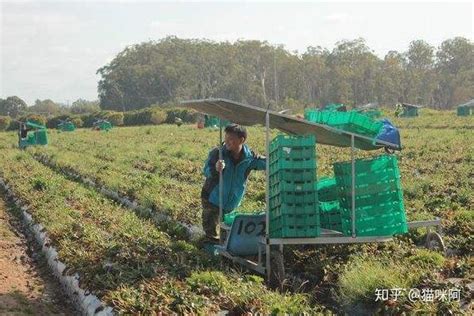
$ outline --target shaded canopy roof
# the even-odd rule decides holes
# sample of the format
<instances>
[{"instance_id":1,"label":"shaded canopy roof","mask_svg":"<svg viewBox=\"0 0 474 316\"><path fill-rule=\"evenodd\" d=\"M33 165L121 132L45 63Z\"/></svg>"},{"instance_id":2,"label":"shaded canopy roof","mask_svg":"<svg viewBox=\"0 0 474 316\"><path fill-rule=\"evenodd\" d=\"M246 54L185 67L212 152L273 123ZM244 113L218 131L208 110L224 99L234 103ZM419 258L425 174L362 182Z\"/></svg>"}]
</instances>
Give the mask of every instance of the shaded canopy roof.
<instances>
[{"instance_id":1,"label":"shaded canopy roof","mask_svg":"<svg viewBox=\"0 0 474 316\"><path fill-rule=\"evenodd\" d=\"M469 101L460 105L457 106L459 107L474 107L474 99L473 99Z\"/></svg>"},{"instance_id":2,"label":"shaded canopy roof","mask_svg":"<svg viewBox=\"0 0 474 316\"><path fill-rule=\"evenodd\" d=\"M423 107L424 106L411 104L406 103L402 103L402 106L406 108L418 108L418 109Z\"/></svg>"},{"instance_id":3,"label":"shaded canopy roof","mask_svg":"<svg viewBox=\"0 0 474 316\"><path fill-rule=\"evenodd\" d=\"M24 124L27 126L38 129L45 129L46 127L42 125L34 123L35 122L28 121Z\"/></svg>"},{"instance_id":4,"label":"shaded canopy roof","mask_svg":"<svg viewBox=\"0 0 474 316\"><path fill-rule=\"evenodd\" d=\"M370 103L369 103L361 105L356 106L356 109L375 109L379 108L379 104L376 102L372 102Z\"/></svg>"},{"instance_id":5,"label":"shaded canopy roof","mask_svg":"<svg viewBox=\"0 0 474 316\"><path fill-rule=\"evenodd\" d=\"M268 110L270 117L270 127L275 128L289 134L304 135L311 134L315 135L317 143L341 147L350 147L351 143L351 135L355 135L355 147L365 150L374 150L384 147L388 147L394 149L400 149L396 144L375 140L365 136L341 130L325 125L311 122L298 118ZM242 125L249 126L260 124L265 126L265 121L266 109L240 103L224 99L204 99L202 100L193 100L180 102L180 106L187 107Z\"/></svg>"}]
</instances>

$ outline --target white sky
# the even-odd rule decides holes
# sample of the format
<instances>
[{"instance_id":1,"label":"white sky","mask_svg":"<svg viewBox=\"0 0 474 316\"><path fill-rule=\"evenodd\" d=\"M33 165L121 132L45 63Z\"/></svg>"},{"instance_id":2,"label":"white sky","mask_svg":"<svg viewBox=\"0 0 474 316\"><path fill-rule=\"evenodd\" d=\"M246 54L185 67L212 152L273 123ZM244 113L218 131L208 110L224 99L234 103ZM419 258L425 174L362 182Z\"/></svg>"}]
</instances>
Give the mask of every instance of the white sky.
<instances>
[{"instance_id":1,"label":"white sky","mask_svg":"<svg viewBox=\"0 0 474 316\"><path fill-rule=\"evenodd\" d=\"M369 47L381 58L390 50L406 51L411 40L422 39L436 47L445 40L459 35L473 40L474 26L473 22L474 8L473 2L390 2L386 1L370 2L273 2L269 1L251 2L222 2L94 1L12 1L0 0L0 98L17 95L31 105L37 99L51 99L56 102L71 103L79 98L91 100L97 99L97 85L99 77L94 73L128 45L150 40L157 40L168 35L175 35L181 38L204 38L217 41L243 39L265 40L272 44L283 44L290 51L304 52L308 46L321 46L332 50L336 42L345 39L365 38Z\"/></svg>"}]
</instances>

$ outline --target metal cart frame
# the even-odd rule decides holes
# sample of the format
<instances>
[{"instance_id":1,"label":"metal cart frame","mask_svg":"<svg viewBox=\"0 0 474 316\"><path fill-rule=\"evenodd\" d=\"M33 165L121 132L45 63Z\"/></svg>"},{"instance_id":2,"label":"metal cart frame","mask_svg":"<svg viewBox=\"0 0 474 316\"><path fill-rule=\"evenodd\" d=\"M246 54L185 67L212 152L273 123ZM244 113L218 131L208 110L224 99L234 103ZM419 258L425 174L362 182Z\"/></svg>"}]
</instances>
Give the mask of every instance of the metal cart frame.
<instances>
[{"instance_id":1,"label":"metal cart frame","mask_svg":"<svg viewBox=\"0 0 474 316\"><path fill-rule=\"evenodd\" d=\"M258 254L257 261L234 255L225 250L227 244L228 238L224 239L222 232L230 233L230 227L223 222L222 184L222 172L219 173L219 214L221 229L220 249L216 252L224 257L249 269L266 276L268 281L272 279L272 259L276 258L279 271L278 274L282 278L284 274L284 265L283 250L285 245L348 244L379 242L386 242L392 240L394 236L369 236L357 237L355 229L355 140L357 138L373 142L372 138L327 126L323 128L339 134L343 134L350 135L351 143L352 185L352 210L351 214L352 226L352 236L344 236L342 232L332 230L322 229L319 237L303 238L269 238L270 227L269 192L269 182L270 175L269 171L270 141L270 113L267 109L265 112L265 126L266 170L266 199L265 222L265 236L258 239ZM445 247L441 235L441 221L438 217L432 220L408 222L408 227L412 228L427 227L428 231L426 242L427 247L431 248L436 246L444 251ZM376 144L386 149L387 152L389 148L397 148L398 146L394 144L380 140L375 140ZM222 159L222 126L220 126L219 159ZM437 227L435 232L430 232L430 227ZM319 124L309 122L310 124L321 125ZM274 257L271 252L277 253ZM277 246L277 250L271 249Z\"/></svg>"}]
</instances>

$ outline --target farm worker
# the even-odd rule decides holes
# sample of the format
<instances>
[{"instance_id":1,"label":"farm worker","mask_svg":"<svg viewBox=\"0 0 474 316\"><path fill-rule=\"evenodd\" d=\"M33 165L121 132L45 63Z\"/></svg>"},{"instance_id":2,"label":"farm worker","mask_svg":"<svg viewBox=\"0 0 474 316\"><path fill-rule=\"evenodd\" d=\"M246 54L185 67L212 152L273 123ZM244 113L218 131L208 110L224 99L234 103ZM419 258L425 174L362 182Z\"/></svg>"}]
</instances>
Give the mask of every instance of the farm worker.
<instances>
[{"instance_id":1,"label":"farm worker","mask_svg":"<svg viewBox=\"0 0 474 316\"><path fill-rule=\"evenodd\" d=\"M177 117L175 117L174 121L175 123L178 127L181 126L183 122L181 118Z\"/></svg>"},{"instance_id":2,"label":"farm worker","mask_svg":"<svg viewBox=\"0 0 474 316\"><path fill-rule=\"evenodd\" d=\"M396 104L395 116L398 117L400 116L403 111L402 107L403 106L399 103Z\"/></svg>"},{"instance_id":3,"label":"farm worker","mask_svg":"<svg viewBox=\"0 0 474 316\"><path fill-rule=\"evenodd\" d=\"M217 147L210 151L204 166L204 174L206 179L201 192L202 206L202 222L203 228L207 237L210 241L218 242L219 238L218 224L220 223L219 216L219 173L222 172L223 184L223 214L227 214L239 206L246 189L246 181L251 170L266 170L266 158L255 154L245 143L247 138L247 132L245 128L236 124L230 124L225 129L225 138L224 142L221 146L223 159L219 161L219 148Z\"/></svg>"}]
</instances>

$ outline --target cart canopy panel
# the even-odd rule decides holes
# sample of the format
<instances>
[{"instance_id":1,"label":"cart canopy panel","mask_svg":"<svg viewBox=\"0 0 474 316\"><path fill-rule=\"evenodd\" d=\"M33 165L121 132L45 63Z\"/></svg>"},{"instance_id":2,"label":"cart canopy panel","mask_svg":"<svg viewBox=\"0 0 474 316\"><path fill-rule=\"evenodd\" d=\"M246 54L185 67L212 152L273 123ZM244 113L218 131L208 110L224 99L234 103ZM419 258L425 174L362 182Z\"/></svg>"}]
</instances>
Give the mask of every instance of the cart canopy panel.
<instances>
[{"instance_id":1,"label":"cart canopy panel","mask_svg":"<svg viewBox=\"0 0 474 316\"><path fill-rule=\"evenodd\" d=\"M375 150L383 147L387 147L393 149L400 149L398 145L391 143L373 139L360 135L331 127L326 125L314 123L301 119L269 110L270 119L270 127L275 128L289 134L303 135L312 134L316 136L317 143L322 144L341 147L351 147L351 135L355 135L355 147L364 150ZM200 100L181 101L180 106L188 107L207 114L213 115L218 117L241 125L250 126L260 124L265 126L265 117L267 110L259 107L244 104L224 99L204 99Z\"/></svg>"}]
</instances>

